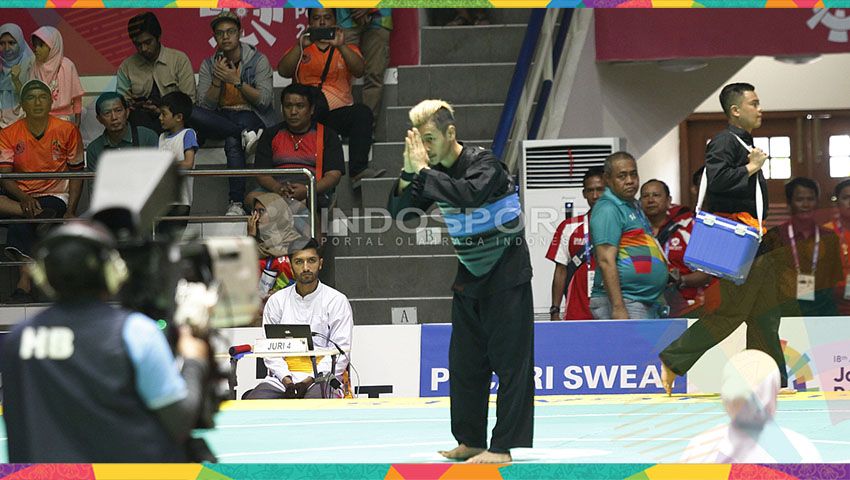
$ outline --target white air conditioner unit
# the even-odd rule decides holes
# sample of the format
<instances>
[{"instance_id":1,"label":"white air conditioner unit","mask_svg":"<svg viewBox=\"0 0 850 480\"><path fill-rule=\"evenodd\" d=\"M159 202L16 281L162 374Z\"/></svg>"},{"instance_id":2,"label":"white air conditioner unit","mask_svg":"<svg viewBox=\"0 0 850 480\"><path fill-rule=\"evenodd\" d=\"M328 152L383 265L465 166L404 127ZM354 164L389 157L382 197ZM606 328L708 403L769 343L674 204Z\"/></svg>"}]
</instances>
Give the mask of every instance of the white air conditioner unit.
<instances>
[{"instance_id":1,"label":"white air conditioner unit","mask_svg":"<svg viewBox=\"0 0 850 480\"><path fill-rule=\"evenodd\" d=\"M535 314L548 316L548 311L551 304L551 290L554 264L545 258L557 225L566 218L565 203L573 203L573 217L586 213L589 207L581 193L583 176L590 167L602 166L607 156L624 148L625 141L615 137L599 138L535 140L523 141L521 164L519 170L520 174L521 196L526 225L526 233L534 275L532 282Z\"/></svg>"}]
</instances>

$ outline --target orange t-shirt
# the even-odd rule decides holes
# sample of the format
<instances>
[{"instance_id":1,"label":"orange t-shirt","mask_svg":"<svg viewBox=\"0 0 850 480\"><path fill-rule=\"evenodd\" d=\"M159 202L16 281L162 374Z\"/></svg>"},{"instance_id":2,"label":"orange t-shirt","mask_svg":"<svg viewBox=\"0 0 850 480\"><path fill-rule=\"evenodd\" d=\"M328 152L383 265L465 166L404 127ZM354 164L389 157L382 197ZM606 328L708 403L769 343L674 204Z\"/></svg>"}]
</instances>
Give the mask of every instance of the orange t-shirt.
<instances>
[{"instance_id":1,"label":"orange t-shirt","mask_svg":"<svg viewBox=\"0 0 850 480\"><path fill-rule=\"evenodd\" d=\"M322 89L327 99L331 110L346 106L353 105L352 84L353 77L348 68L342 55L338 50L334 48L332 62ZM300 64L297 68L297 81L305 85L318 86L321 82L321 76L331 49L329 48L324 52L319 49L316 44L312 44L304 49ZM362 57L361 53L358 47L354 45L347 45L347 47ZM296 44L295 48L299 48Z\"/></svg>"},{"instance_id":2,"label":"orange t-shirt","mask_svg":"<svg viewBox=\"0 0 850 480\"><path fill-rule=\"evenodd\" d=\"M11 167L14 173L51 172L63 172L71 170L80 170L84 168L81 137L79 131L73 123L50 116L48 122L48 126L39 140L28 129L25 118L0 131L0 167ZM18 180L17 185L25 193L34 197L47 196L56 196L68 203L68 179L35 179L33 180Z\"/></svg>"},{"instance_id":3,"label":"orange t-shirt","mask_svg":"<svg viewBox=\"0 0 850 480\"><path fill-rule=\"evenodd\" d=\"M249 107L248 103L239 89L238 89L232 84L224 82L223 85L223 92L221 96L220 105L223 107Z\"/></svg>"}]
</instances>

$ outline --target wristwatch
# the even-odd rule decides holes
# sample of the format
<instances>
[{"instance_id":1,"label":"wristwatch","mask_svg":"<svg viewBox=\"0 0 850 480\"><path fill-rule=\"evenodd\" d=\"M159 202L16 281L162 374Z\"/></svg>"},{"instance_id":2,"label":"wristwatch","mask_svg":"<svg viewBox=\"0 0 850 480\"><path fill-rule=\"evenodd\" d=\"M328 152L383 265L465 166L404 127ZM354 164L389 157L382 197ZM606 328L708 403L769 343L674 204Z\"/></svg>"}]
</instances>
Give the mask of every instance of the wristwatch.
<instances>
[{"instance_id":1,"label":"wristwatch","mask_svg":"<svg viewBox=\"0 0 850 480\"><path fill-rule=\"evenodd\" d=\"M410 182L414 181L415 178L417 174L409 172L404 171L400 174L400 178L405 181Z\"/></svg>"},{"instance_id":2,"label":"wristwatch","mask_svg":"<svg viewBox=\"0 0 850 480\"><path fill-rule=\"evenodd\" d=\"M241 89L243 85L243 82L241 81L238 83L234 84L234 87L237 89Z\"/></svg>"},{"instance_id":3,"label":"wristwatch","mask_svg":"<svg viewBox=\"0 0 850 480\"><path fill-rule=\"evenodd\" d=\"M555 314L560 313L560 307L558 306L551 306L549 310L549 314L551 315Z\"/></svg>"}]
</instances>

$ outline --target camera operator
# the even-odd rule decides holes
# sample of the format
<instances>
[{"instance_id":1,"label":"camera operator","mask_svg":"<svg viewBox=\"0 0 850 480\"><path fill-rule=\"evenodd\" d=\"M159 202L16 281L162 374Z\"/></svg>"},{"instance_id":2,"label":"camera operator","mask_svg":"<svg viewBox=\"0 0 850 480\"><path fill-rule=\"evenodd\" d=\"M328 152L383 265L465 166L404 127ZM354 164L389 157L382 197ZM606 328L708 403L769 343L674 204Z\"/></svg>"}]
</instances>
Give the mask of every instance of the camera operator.
<instances>
[{"instance_id":1,"label":"camera operator","mask_svg":"<svg viewBox=\"0 0 850 480\"><path fill-rule=\"evenodd\" d=\"M4 383L3 417L7 429L9 461L15 463L50 462L76 463L141 462L185 462L190 460L187 450L191 430L196 424L203 396L202 387L209 370L207 343L192 336L187 326L180 333L176 350L182 358L182 376L165 337L151 318L107 303L127 278L126 266L116 250L112 235L97 222L74 221L51 232L36 249L33 279L57 302L41 313L17 325L7 337L2 352L2 372Z\"/></svg>"}]
</instances>

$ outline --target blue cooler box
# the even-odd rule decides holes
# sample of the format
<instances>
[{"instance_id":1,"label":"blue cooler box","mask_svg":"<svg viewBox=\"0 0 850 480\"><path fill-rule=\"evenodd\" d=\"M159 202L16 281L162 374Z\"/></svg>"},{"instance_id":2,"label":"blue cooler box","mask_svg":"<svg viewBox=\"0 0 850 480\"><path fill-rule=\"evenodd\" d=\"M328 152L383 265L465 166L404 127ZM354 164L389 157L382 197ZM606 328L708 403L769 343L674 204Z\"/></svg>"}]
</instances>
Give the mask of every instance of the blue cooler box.
<instances>
[{"instance_id":1,"label":"blue cooler box","mask_svg":"<svg viewBox=\"0 0 850 480\"><path fill-rule=\"evenodd\" d=\"M759 246L760 237L757 229L724 217L720 217L701 211L695 216L692 233L684 257L684 261L689 268L730 280L738 285L743 284L746 279Z\"/></svg>"}]
</instances>

